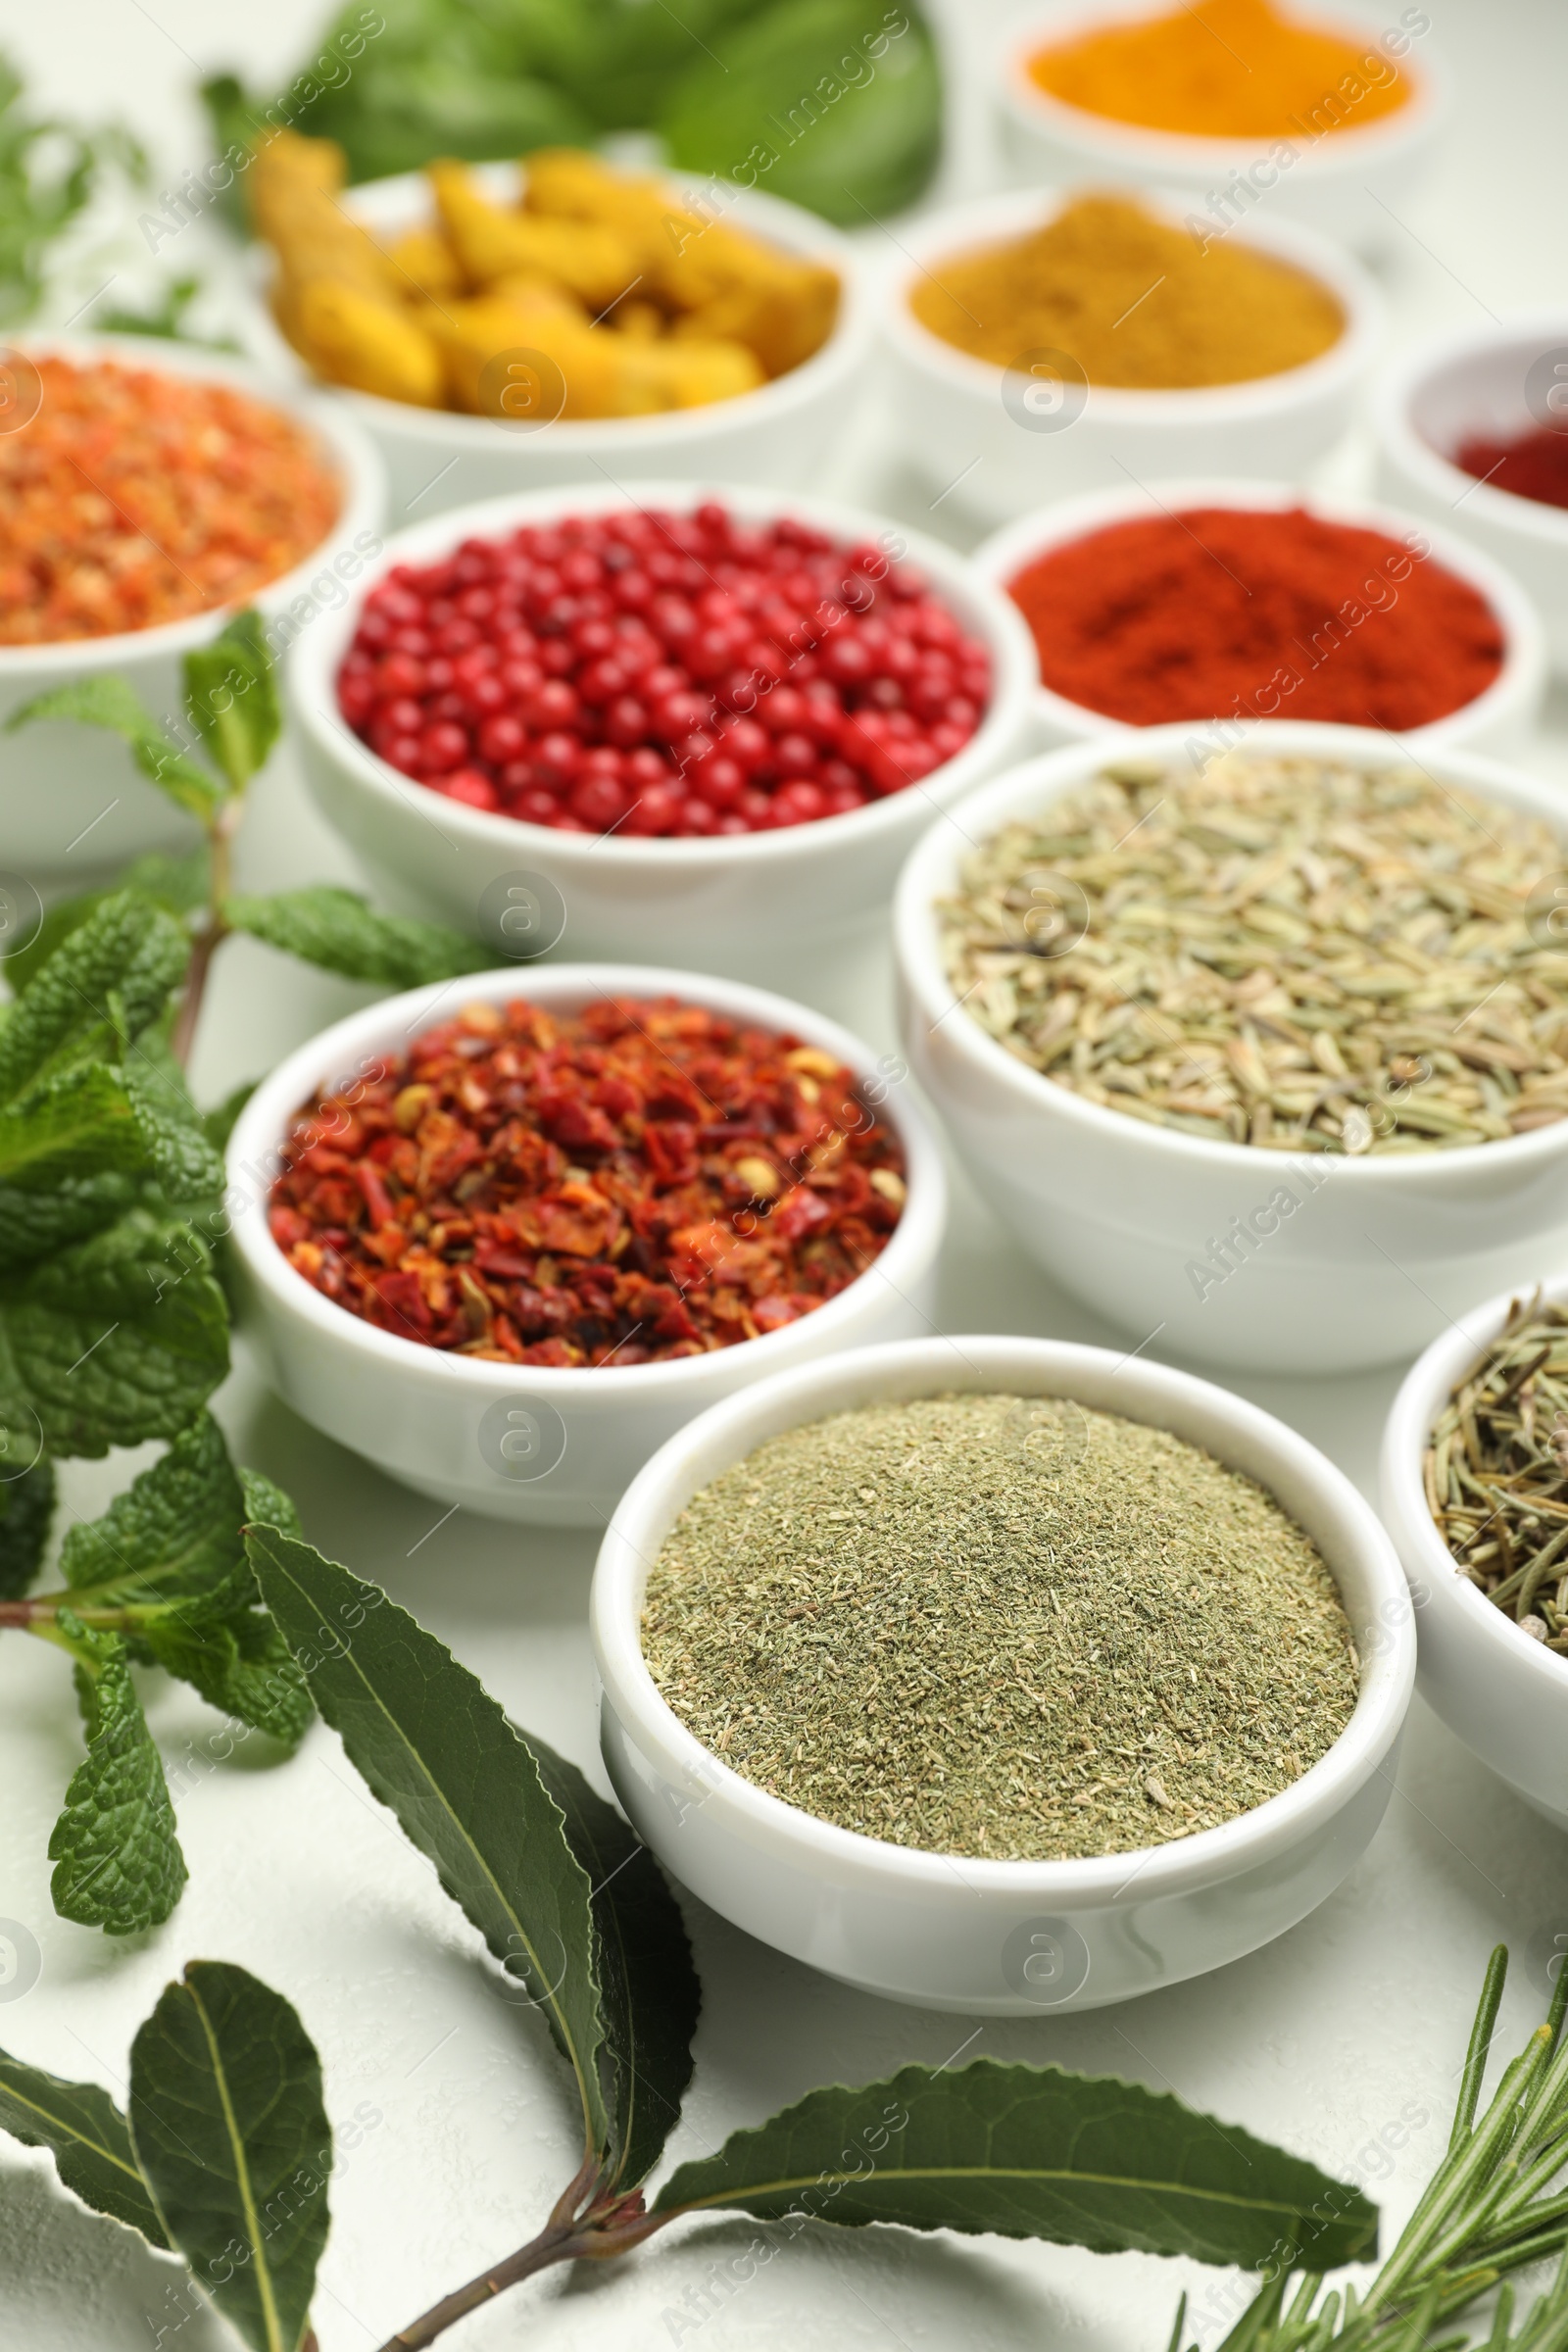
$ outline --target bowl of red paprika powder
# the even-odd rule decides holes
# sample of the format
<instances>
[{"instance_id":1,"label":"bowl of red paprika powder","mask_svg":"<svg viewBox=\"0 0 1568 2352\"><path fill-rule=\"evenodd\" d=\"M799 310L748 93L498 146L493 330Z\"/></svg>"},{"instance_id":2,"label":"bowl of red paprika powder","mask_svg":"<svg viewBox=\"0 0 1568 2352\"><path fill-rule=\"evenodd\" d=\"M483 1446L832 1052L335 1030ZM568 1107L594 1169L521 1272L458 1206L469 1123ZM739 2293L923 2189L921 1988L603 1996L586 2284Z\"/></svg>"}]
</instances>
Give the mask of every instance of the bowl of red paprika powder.
<instances>
[{"instance_id":1,"label":"bowl of red paprika powder","mask_svg":"<svg viewBox=\"0 0 1568 2352\"><path fill-rule=\"evenodd\" d=\"M883 917L900 862L930 815L1022 748L1037 672L1033 646L1015 607L952 550L854 508L773 492L674 483L550 490L455 511L390 539L362 606L309 634L291 662L292 706L306 773L319 806L396 905L457 924L506 953L516 944L514 889L538 914L533 952L672 962L788 984L806 956L864 937Z\"/></svg>"},{"instance_id":2,"label":"bowl of red paprika powder","mask_svg":"<svg viewBox=\"0 0 1568 2352\"><path fill-rule=\"evenodd\" d=\"M905 1065L790 1001L733 982L637 966L556 964L491 971L384 1000L306 1043L258 1087L232 1132L227 1201L246 1324L278 1394L305 1419L419 1494L525 1524L601 1525L642 1461L697 1412L769 1372L872 1341L912 1338L928 1330L947 1195L939 1148L905 1085Z\"/></svg>"},{"instance_id":3,"label":"bowl of red paprika powder","mask_svg":"<svg viewBox=\"0 0 1568 2352\"><path fill-rule=\"evenodd\" d=\"M1290 486L1222 479L1175 479L1090 494L1024 516L984 542L973 562L1019 606L1035 640L1043 676L1034 710L1042 748L1182 720L1285 718L1372 727L1411 737L1414 744L1511 752L1537 718L1545 683L1545 639L1535 608L1508 571L1453 533L1372 504L1317 496Z\"/></svg>"}]
</instances>

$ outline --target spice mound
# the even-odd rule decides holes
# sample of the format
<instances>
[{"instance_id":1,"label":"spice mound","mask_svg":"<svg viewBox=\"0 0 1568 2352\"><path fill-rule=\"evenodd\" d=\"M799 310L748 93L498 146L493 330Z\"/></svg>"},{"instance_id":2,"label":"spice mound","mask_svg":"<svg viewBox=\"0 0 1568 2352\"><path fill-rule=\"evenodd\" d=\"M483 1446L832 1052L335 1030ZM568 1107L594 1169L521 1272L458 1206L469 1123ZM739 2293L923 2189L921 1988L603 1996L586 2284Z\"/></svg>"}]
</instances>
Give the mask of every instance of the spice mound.
<instances>
[{"instance_id":1,"label":"spice mound","mask_svg":"<svg viewBox=\"0 0 1568 2352\"><path fill-rule=\"evenodd\" d=\"M1397 732L1428 724L1470 703L1494 683L1502 665L1505 639L1495 612L1478 591L1419 552L1375 530L1326 520L1299 510L1199 509L1119 523L1054 549L1008 583L1036 641L1044 684L1076 704L1135 725L1253 712L1369 725Z\"/></svg>"},{"instance_id":2,"label":"spice mound","mask_svg":"<svg viewBox=\"0 0 1568 2352\"><path fill-rule=\"evenodd\" d=\"M906 1194L902 1148L857 1094L852 1072L821 1050L673 1002L605 1001L565 1017L523 1003L474 1004L343 1089L319 1095L296 1117L269 1202L271 1235L297 1271L332 1301L395 1336L476 1358L551 1367L632 1366L702 1354L780 1329L831 1299L879 1256L898 1221Z\"/></svg>"},{"instance_id":3,"label":"spice mound","mask_svg":"<svg viewBox=\"0 0 1568 2352\"><path fill-rule=\"evenodd\" d=\"M909 298L914 317L942 341L1006 368L1042 350L1068 354L1093 385L1149 389L1199 388L1269 376L1313 362L1341 338L1346 320L1336 297L1314 277L1238 243L1214 241L1205 252L1186 229L1160 220L1132 201L1108 194L1079 197L1038 228L1006 242L945 257L917 283Z\"/></svg>"},{"instance_id":4,"label":"spice mound","mask_svg":"<svg viewBox=\"0 0 1568 2352\"><path fill-rule=\"evenodd\" d=\"M1312 1543L1263 1488L1169 1433L1062 1400L984 1394L864 1406L784 1433L704 1488L681 1514L651 1571L643 1620L643 1652L662 1696L695 1736L748 1780L821 1819L902 1845L998 1859L1055 1859L1131 1850L1213 1827L1280 1793L1323 1755L1348 1723L1359 1688L1356 1654L1332 1577Z\"/></svg>"},{"instance_id":5,"label":"spice mound","mask_svg":"<svg viewBox=\"0 0 1568 2352\"><path fill-rule=\"evenodd\" d=\"M1111 762L1092 783L999 832L964 860L958 894L939 906L947 973L968 1015L1018 1058L1095 1104L1200 1138L1286 1152L1386 1154L1506 1141L1568 1115L1568 959L1551 920L1565 858L1562 841L1544 821L1433 780L1423 771L1234 753L1203 765Z\"/></svg>"},{"instance_id":6,"label":"spice mound","mask_svg":"<svg viewBox=\"0 0 1568 2352\"><path fill-rule=\"evenodd\" d=\"M426 172L435 216L383 246L343 208L347 159L336 143L281 130L260 147L249 179L255 224L276 257L273 308L283 333L322 378L391 400L474 414L524 428L565 419L644 416L732 399L799 367L828 339L842 292L836 271L689 208L680 192L658 179L622 174L583 150L537 150L528 157L520 199L498 204L460 162L434 162Z\"/></svg>"},{"instance_id":7,"label":"spice mound","mask_svg":"<svg viewBox=\"0 0 1568 2352\"><path fill-rule=\"evenodd\" d=\"M42 398L29 423L0 436L0 645L47 644L141 630L242 603L299 563L325 537L341 511L340 487L314 440L283 413L229 386L100 361L81 366L45 353L34 362Z\"/></svg>"},{"instance_id":8,"label":"spice mound","mask_svg":"<svg viewBox=\"0 0 1568 2352\"><path fill-rule=\"evenodd\" d=\"M1568 509L1568 433L1555 427L1540 427L1510 438L1476 434L1464 440L1451 462L1478 481L1524 499Z\"/></svg>"},{"instance_id":9,"label":"spice mound","mask_svg":"<svg viewBox=\"0 0 1568 2352\"><path fill-rule=\"evenodd\" d=\"M1427 1506L1459 1571L1531 1637L1561 1655L1568 1651L1568 1313L1560 1305L1542 1305L1540 1296L1513 1301L1503 1328L1455 1388L1434 1427L1423 1463Z\"/></svg>"},{"instance_id":10,"label":"spice mound","mask_svg":"<svg viewBox=\"0 0 1568 2352\"><path fill-rule=\"evenodd\" d=\"M1285 17L1264 0L1200 0L1200 5L1102 29L1039 51L1029 60L1029 75L1042 90L1088 113L1146 127L1207 137L1279 137L1298 151L1326 133L1377 121L1405 104L1410 88L1393 65L1388 45L1359 46L1337 32Z\"/></svg>"},{"instance_id":11,"label":"spice mound","mask_svg":"<svg viewBox=\"0 0 1568 2352\"><path fill-rule=\"evenodd\" d=\"M637 508L519 528L504 541L466 540L449 561L395 568L370 594L337 683L343 716L382 760L457 803L568 832L698 836L748 834L848 813L916 784L966 746L991 691L989 654L961 628L913 567L871 546L837 547L828 536L789 518L754 527L711 502L685 515Z\"/></svg>"}]
</instances>

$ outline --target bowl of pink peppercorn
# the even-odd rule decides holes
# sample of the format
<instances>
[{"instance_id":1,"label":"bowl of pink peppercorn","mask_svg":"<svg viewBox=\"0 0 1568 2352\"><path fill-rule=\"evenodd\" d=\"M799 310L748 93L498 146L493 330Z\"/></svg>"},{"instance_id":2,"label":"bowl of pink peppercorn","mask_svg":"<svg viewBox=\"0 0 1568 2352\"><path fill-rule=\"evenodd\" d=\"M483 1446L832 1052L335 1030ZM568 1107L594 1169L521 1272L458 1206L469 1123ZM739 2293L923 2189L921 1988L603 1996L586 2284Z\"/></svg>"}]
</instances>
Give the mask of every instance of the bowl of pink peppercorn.
<instances>
[{"instance_id":1,"label":"bowl of pink peppercorn","mask_svg":"<svg viewBox=\"0 0 1568 2352\"><path fill-rule=\"evenodd\" d=\"M765 491L672 484L539 492L454 511L390 540L357 606L318 621L291 654L291 694L307 774L318 804L394 904L464 927L506 954L637 956L758 978L800 972L802 956L871 934L884 922L899 862L934 813L1017 755L1038 678L1034 648L1011 602L953 551L856 509Z\"/></svg>"}]
</instances>

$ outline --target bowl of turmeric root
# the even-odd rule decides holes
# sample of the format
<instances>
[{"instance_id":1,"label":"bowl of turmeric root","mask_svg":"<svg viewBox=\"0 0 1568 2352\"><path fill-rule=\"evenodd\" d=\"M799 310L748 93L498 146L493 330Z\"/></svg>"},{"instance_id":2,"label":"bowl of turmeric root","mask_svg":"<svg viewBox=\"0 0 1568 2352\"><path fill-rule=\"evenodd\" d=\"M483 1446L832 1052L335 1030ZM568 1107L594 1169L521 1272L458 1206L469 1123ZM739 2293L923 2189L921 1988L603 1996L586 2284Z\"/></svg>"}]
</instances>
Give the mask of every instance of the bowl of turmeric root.
<instances>
[{"instance_id":1,"label":"bowl of turmeric root","mask_svg":"<svg viewBox=\"0 0 1568 2352\"><path fill-rule=\"evenodd\" d=\"M249 180L254 225L268 255L271 318L313 377L336 390L373 436L388 466L394 518L422 517L483 498L578 479L708 476L786 488L808 485L865 378L871 327L848 244L814 214L734 183L627 172L581 149L537 150L518 165L437 162L420 173L346 187L344 155L334 142L280 131L259 151Z\"/></svg>"}]
</instances>

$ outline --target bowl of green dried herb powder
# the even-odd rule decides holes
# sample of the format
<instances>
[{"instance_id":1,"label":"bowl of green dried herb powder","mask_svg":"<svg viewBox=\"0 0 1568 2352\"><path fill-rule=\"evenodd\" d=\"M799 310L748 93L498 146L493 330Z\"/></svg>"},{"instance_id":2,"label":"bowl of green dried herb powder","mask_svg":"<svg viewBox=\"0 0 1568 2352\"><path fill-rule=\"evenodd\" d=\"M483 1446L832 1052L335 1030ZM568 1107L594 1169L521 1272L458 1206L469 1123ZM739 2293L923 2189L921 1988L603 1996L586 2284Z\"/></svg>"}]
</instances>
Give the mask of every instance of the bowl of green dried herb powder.
<instances>
[{"instance_id":1,"label":"bowl of green dried herb powder","mask_svg":"<svg viewBox=\"0 0 1568 2352\"><path fill-rule=\"evenodd\" d=\"M1381 1820L1415 1660L1408 1597L1387 1534L1348 1482L1296 1433L1223 1390L1163 1366L1065 1343L967 1337L863 1349L765 1382L702 1415L655 1455L624 1497L600 1553L591 1605L607 1767L637 1831L680 1880L748 1932L848 1982L919 2004L1010 2015L1113 2002L1224 1963L1278 1935L1325 1898Z\"/></svg>"},{"instance_id":2,"label":"bowl of green dried herb powder","mask_svg":"<svg viewBox=\"0 0 1568 2352\"><path fill-rule=\"evenodd\" d=\"M1568 1254L1568 816L1560 788L1460 753L1426 750L1417 768L1395 737L1332 725L1277 721L1147 729L1114 756L1083 745L1012 768L935 820L904 869L894 914L906 1055L976 1184L1034 1259L1141 1342L1157 1328L1171 1352L1224 1365L1318 1373L1411 1357L1471 1302Z\"/></svg>"},{"instance_id":3,"label":"bowl of green dried herb powder","mask_svg":"<svg viewBox=\"0 0 1568 2352\"><path fill-rule=\"evenodd\" d=\"M1568 1830L1568 1278L1559 1275L1537 1289L1500 1296L1461 1316L1412 1366L1392 1407L1383 1442L1381 1503L1411 1587L1418 1637L1418 1679L1423 1695L1455 1735L1538 1811Z\"/></svg>"}]
</instances>

